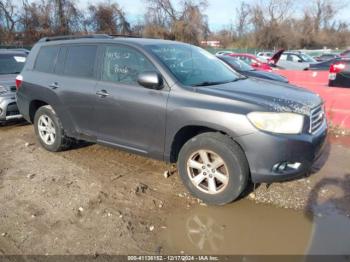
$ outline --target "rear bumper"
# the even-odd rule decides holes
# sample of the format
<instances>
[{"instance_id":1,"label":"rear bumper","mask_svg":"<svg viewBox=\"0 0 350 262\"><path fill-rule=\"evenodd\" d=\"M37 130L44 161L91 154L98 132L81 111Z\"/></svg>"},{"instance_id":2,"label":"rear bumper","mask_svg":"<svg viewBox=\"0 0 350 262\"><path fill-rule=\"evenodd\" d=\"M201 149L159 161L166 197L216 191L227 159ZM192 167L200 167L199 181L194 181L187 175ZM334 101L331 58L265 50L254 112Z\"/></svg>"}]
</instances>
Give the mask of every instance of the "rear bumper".
<instances>
[{"instance_id":1,"label":"rear bumper","mask_svg":"<svg viewBox=\"0 0 350 262\"><path fill-rule=\"evenodd\" d=\"M287 181L302 177L307 174L315 161L321 155L327 136L327 123L325 121L322 127L317 134L287 135L275 135L263 132L259 132L245 136L237 138L237 142L241 145L245 152L250 166L252 181L255 183L267 183ZM292 167L286 166L288 162Z\"/></svg>"},{"instance_id":2,"label":"rear bumper","mask_svg":"<svg viewBox=\"0 0 350 262\"><path fill-rule=\"evenodd\" d=\"M329 86L332 87L339 87L350 88L350 83L349 78L339 77L338 75L340 74L338 74L336 79L334 80L329 80Z\"/></svg>"},{"instance_id":3,"label":"rear bumper","mask_svg":"<svg viewBox=\"0 0 350 262\"><path fill-rule=\"evenodd\" d=\"M16 119L20 119L22 118L21 114L20 114L17 106L15 94L10 94L8 95L0 96L0 122L4 122Z\"/></svg>"}]
</instances>

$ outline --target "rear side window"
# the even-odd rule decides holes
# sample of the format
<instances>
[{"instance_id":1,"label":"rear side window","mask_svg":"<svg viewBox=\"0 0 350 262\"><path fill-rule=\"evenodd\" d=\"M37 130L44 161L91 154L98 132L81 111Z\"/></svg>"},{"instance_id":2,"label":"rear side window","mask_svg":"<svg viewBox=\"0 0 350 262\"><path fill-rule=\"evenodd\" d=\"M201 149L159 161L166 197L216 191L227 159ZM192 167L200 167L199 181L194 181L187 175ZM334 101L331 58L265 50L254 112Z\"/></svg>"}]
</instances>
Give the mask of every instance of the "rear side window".
<instances>
[{"instance_id":1,"label":"rear side window","mask_svg":"<svg viewBox=\"0 0 350 262\"><path fill-rule=\"evenodd\" d=\"M41 47L38 55L36 61L34 69L41 72L52 73L54 68L59 48L58 46L48 46L44 47Z\"/></svg>"},{"instance_id":2,"label":"rear side window","mask_svg":"<svg viewBox=\"0 0 350 262\"><path fill-rule=\"evenodd\" d=\"M63 74L65 75L79 77L93 78L94 67L95 63L95 59L97 51L97 46L91 45L83 45L79 46L71 46L67 48L66 60Z\"/></svg>"}]
</instances>

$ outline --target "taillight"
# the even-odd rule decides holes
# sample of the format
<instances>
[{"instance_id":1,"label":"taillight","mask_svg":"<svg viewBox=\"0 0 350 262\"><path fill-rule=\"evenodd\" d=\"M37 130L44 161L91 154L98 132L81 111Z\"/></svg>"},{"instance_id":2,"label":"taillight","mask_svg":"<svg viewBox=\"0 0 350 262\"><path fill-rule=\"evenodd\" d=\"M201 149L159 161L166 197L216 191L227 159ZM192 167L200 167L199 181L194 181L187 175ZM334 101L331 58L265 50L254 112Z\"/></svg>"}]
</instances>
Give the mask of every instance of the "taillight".
<instances>
[{"instance_id":1,"label":"taillight","mask_svg":"<svg viewBox=\"0 0 350 262\"><path fill-rule=\"evenodd\" d=\"M346 65L343 63L334 63L336 64L332 64L330 67L330 73L339 73L343 70L345 69Z\"/></svg>"},{"instance_id":2,"label":"taillight","mask_svg":"<svg viewBox=\"0 0 350 262\"><path fill-rule=\"evenodd\" d=\"M23 76L22 75L18 75L16 78L16 88L18 91L21 86L23 81Z\"/></svg>"}]
</instances>

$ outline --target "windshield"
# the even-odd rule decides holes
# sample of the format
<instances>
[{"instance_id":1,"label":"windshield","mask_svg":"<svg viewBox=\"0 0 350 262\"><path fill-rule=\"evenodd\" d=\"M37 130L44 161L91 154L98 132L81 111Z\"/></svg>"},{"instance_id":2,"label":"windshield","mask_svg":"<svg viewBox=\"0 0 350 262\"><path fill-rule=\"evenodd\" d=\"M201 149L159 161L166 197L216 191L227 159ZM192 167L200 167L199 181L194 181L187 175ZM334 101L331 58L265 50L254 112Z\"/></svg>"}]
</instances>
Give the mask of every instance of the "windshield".
<instances>
[{"instance_id":1,"label":"windshield","mask_svg":"<svg viewBox=\"0 0 350 262\"><path fill-rule=\"evenodd\" d=\"M24 65L26 60L26 56L22 55L10 54L0 54L0 74L16 74L20 73Z\"/></svg>"},{"instance_id":2,"label":"windshield","mask_svg":"<svg viewBox=\"0 0 350 262\"><path fill-rule=\"evenodd\" d=\"M232 70L215 56L204 50L198 47L182 44L160 44L158 45L150 45L149 47L152 53L156 55L167 68L168 68L181 84L188 86L205 86L222 84L234 81L240 79L239 75Z\"/></svg>"},{"instance_id":3,"label":"windshield","mask_svg":"<svg viewBox=\"0 0 350 262\"><path fill-rule=\"evenodd\" d=\"M317 62L315 59L310 56L306 54L300 54L300 55L302 58L304 62Z\"/></svg>"},{"instance_id":4,"label":"windshield","mask_svg":"<svg viewBox=\"0 0 350 262\"><path fill-rule=\"evenodd\" d=\"M219 58L221 59L227 63L234 69L240 71L254 71L255 69L253 67L241 60L233 57L228 56L224 56Z\"/></svg>"}]
</instances>

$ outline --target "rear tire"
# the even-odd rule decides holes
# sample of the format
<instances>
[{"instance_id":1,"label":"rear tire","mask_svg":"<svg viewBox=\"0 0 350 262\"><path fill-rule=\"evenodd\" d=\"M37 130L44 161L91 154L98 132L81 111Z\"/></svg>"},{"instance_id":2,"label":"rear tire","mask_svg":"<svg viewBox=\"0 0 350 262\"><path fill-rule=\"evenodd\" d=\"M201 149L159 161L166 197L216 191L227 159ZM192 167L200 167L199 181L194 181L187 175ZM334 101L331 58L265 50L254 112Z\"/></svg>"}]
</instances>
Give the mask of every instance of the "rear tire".
<instances>
[{"instance_id":1,"label":"rear tire","mask_svg":"<svg viewBox=\"0 0 350 262\"><path fill-rule=\"evenodd\" d=\"M216 205L223 205L231 202L237 199L247 187L250 171L247 159L241 148L231 139L227 136L220 133L203 133L191 139L184 145L180 151L178 161L178 170L184 184L192 195L200 199L206 203Z\"/></svg>"},{"instance_id":2,"label":"rear tire","mask_svg":"<svg viewBox=\"0 0 350 262\"><path fill-rule=\"evenodd\" d=\"M34 121L34 126L36 135L41 145L47 150L53 152L57 152L65 150L69 148L72 142L72 139L66 136L64 132L63 127L60 121L52 107L48 105L39 108L35 114Z\"/></svg>"}]
</instances>

